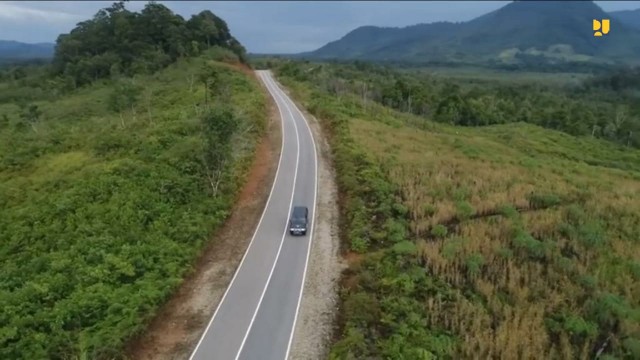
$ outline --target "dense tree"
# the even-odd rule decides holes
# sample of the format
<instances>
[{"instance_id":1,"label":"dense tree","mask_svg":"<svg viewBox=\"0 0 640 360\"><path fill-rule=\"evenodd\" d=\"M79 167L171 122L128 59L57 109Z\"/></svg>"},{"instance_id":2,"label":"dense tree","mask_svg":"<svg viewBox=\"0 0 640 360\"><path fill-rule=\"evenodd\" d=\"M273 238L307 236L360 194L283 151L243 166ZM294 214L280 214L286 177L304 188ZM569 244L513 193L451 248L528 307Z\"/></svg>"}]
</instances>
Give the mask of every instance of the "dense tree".
<instances>
[{"instance_id":1,"label":"dense tree","mask_svg":"<svg viewBox=\"0 0 640 360\"><path fill-rule=\"evenodd\" d=\"M203 50L216 45L231 50L241 61L245 61L245 49L231 34L225 22L207 10L195 15L188 22L165 6L152 1L148 3L140 13L128 11L122 1L97 12L91 20L81 22L68 34L58 36L52 67L53 74L67 78L72 87L81 86L96 80L112 76L131 75L138 73L152 73L170 64L181 57L198 55Z\"/></svg>"},{"instance_id":2,"label":"dense tree","mask_svg":"<svg viewBox=\"0 0 640 360\"><path fill-rule=\"evenodd\" d=\"M187 23L187 27L191 32L193 39L198 42L204 44L208 47L218 43L222 39L228 41L231 37L228 27L225 21L221 19L208 10L206 10L196 15L193 15Z\"/></svg>"}]
</instances>

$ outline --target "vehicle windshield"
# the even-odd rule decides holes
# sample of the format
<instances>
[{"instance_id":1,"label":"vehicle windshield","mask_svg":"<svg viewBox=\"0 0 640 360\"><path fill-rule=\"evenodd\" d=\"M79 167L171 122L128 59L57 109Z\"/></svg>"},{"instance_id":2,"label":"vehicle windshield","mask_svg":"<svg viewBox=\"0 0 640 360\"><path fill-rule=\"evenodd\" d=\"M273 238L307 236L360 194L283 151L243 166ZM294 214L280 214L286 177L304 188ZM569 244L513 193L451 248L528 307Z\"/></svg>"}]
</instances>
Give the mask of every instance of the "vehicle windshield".
<instances>
[{"instance_id":1,"label":"vehicle windshield","mask_svg":"<svg viewBox=\"0 0 640 360\"><path fill-rule=\"evenodd\" d=\"M304 225L305 223L305 222L304 218L292 218L291 220L291 224L294 225Z\"/></svg>"}]
</instances>

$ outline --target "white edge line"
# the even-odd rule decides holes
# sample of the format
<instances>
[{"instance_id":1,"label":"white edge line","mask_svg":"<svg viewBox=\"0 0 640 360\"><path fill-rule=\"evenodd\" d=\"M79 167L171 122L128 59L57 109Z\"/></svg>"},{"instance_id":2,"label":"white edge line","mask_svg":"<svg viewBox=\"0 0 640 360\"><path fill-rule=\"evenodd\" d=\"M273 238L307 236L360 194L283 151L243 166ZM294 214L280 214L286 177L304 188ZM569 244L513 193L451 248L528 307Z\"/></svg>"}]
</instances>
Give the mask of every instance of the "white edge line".
<instances>
[{"instance_id":1,"label":"white edge line","mask_svg":"<svg viewBox=\"0 0 640 360\"><path fill-rule=\"evenodd\" d=\"M200 338L189 359L192 360L196 354L198 349L205 337L228 293L234 282L255 239L269 204L278 179L278 175L282 162L284 149L285 139L284 118L281 110L276 101L275 100L281 119L281 147L278 165L271 189L266 203L259 221L257 225L251 240L235 272L233 277L226 290L208 324ZM264 80L263 76L259 73L259 77L263 80L265 87L269 90L268 86Z\"/></svg>"},{"instance_id":2,"label":"white edge line","mask_svg":"<svg viewBox=\"0 0 640 360\"><path fill-rule=\"evenodd\" d=\"M273 274L276 267L287 232L287 225L285 225L282 237L277 254L259 300L249 325L236 356L234 360L238 360L240 356L256 317L259 311L260 307L270 283ZM283 103L290 115L296 132L297 148L296 165L296 169L294 173L294 177L292 190L290 200L289 210L287 216L291 213L295 191L300 155L300 142L298 128L294 117L288 104L284 101ZM282 100L284 100L275 90L271 95L277 95Z\"/></svg>"},{"instance_id":3,"label":"white edge line","mask_svg":"<svg viewBox=\"0 0 640 360\"><path fill-rule=\"evenodd\" d=\"M314 209L314 214L311 226L311 230L310 234L304 271L296 310L288 344L284 360L289 358L291 348L296 326L304 290L308 264L309 263L311 248L312 248L313 234L317 217L318 217L316 205L317 203L317 196L319 183L317 147L314 136L307 119L297 106L293 100L289 97L290 102L291 102L304 121L313 143L315 166L315 180L314 201L313 205ZM279 87L277 83L275 85Z\"/></svg>"}]
</instances>

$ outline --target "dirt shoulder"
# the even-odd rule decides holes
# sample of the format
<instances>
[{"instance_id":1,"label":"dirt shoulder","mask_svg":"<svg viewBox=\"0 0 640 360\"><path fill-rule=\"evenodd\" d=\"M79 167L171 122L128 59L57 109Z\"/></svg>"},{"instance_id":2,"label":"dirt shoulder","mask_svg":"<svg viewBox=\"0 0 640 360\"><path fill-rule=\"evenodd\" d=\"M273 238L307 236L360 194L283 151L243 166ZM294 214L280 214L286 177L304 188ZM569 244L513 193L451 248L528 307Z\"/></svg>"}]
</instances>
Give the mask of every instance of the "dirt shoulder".
<instances>
[{"instance_id":1,"label":"dirt shoulder","mask_svg":"<svg viewBox=\"0 0 640 360\"><path fill-rule=\"evenodd\" d=\"M274 179L281 148L281 138L280 121L276 106L268 92L260 83L268 100L270 115L267 133L258 145L255 158L243 188L228 220L216 233L207 245L192 271L173 296L159 311L143 335L129 343L126 349L127 357L140 360L167 360L188 359L191 351L195 346L223 295L249 243L266 203Z\"/></svg>"},{"instance_id":2,"label":"dirt shoulder","mask_svg":"<svg viewBox=\"0 0 640 360\"><path fill-rule=\"evenodd\" d=\"M323 133L320 124L316 118L308 113L296 102L299 109L303 112L311 127L318 150L318 193L315 222L311 252L300 310L297 321L290 356L291 360L304 360L327 359L330 347L333 333L333 326L339 302L338 293L338 286L344 266L340 256L338 193L329 143ZM290 92L284 89L292 97Z\"/></svg>"}]
</instances>

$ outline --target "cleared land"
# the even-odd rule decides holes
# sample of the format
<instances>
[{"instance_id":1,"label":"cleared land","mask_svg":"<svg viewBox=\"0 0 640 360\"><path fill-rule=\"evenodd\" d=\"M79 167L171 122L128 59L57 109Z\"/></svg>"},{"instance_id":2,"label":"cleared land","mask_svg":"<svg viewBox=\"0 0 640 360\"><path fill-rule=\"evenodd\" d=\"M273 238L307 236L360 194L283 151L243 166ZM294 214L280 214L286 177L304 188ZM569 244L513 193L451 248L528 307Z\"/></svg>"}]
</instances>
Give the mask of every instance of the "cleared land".
<instances>
[{"instance_id":1,"label":"cleared land","mask_svg":"<svg viewBox=\"0 0 640 360\"><path fill-rule=\"evenodd\" d=\"M350 123L354 139L384 163L390 179L399 189L403 203L409 211L410 229L426 268L433 277L445 280L453 296L447 301L428 296L424 298L427 323L434 328L443 326L460 338L458 354L465 358L495 356L510 358L534 358L542 354L547 358L590 358L591 351L605 342L597 336L619 330L624 338L640 330L637 315L637 301L640 297L639 277L640 247L636 240L640 218L640 153L629 158L611 145L578 141L568 136L523 124L512 125L466 131L418 132L410 128L395 129L383 124L359 120ZM616 158L627 158L631 171L617 170Z\"/></svg>"}]
</instances>

